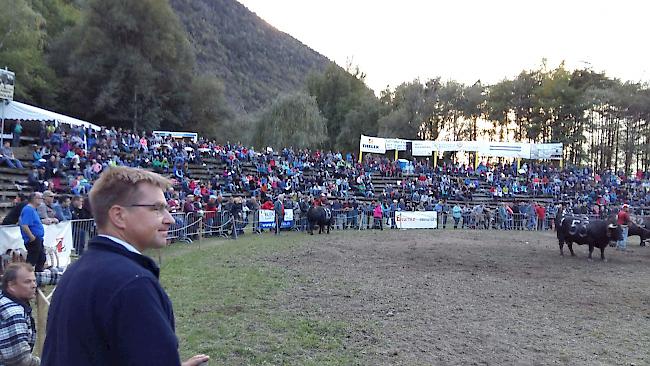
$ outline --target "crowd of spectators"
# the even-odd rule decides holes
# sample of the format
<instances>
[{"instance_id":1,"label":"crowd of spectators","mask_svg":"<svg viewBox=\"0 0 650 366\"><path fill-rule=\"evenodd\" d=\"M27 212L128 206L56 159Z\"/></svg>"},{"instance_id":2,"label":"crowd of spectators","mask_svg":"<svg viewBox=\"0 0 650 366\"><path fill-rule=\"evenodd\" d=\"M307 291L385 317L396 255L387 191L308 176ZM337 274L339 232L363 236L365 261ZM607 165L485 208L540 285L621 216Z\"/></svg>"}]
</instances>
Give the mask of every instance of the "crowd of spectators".
<instances>
[{"instance_id":1,"label":"crowd of spectators","mask_svg":"<svg viewBox=\"0 0 650 366\"><path fill-rule=\"evenodd\" d=\"M406 160L392 160L383 156L368 155L359 163L355 154L286 148L276 151L269 148L259 150L239 144L222 144L202 139L191 141L117 128L105 128L97 131L80 127L65 130L52 124L41 124L38 131L38 143L32 146L32 162L27 181L32 190L60 195L59 202L52 202L46 214L60 221L74 218L73 209L91 189L93 183L106 168L119 165L150 169L175 179L175 188L165 193L171 209L178 212L208 211L213 212L228 210L235 202L231 197L242 197L241 210L254 210L284 194L284 205L299 210L302 203L312 204L315 198L325 195L334 209L349 212L369 212L379 205L384 213L405 210L437 211L450 216L457 202L462 218L481 209L494 218L502 216L503 211L537 216L535 207L542 206L551 213L558 202L568 202L576 211L599 216L609 215L609 207L627 203L636 208L650 205L649 173L640 171L633 175L610 171L595 172L588 168L571 167L562 169L550 164L525 163L520 166L515 162L482 162L475 168L470 165L443 162L434 168L429 159ZM20 167L8 143L2 148L1 162L11 167ZM218 164L203 164L207 158ZM477 194L488 199L475 200ZM460 220L470 225L472 220Z\"/></svg>"}]
</instances>

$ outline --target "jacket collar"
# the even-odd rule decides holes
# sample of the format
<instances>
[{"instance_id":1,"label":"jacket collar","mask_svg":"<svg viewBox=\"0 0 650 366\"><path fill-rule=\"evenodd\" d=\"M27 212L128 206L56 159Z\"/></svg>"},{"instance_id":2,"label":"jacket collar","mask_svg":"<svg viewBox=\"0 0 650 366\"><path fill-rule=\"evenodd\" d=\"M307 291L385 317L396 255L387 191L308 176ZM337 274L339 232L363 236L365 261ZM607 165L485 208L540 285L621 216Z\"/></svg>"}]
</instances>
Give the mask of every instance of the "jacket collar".
<instances>
[{"instance_id":1,"label":"jacket collar","mask_svg":"<svg viewBox=\"0 0 650 366\"><path fill-rule=\"evenodd\" d=\"M3 296L18 304L24 308L27 314L31 314L32 310L32 309L29 303L19 299L11 295L7 292L6 291L2 291L1 293L0 291L0 296Z\"/></svg>"},{"instance_id":2,"label":"jacket collar","mask_svg":"<svg viewBox=\"0 0 650 366\"><path fill-rule=\"evenodd\" d=\"M95 250L106 251L116 253L129 258L151 272L157 278L159 278L160 270L159 266L157 265L155 261L148 257L143 255L128 251L125 247L105 237L96 236L88 243L89 250Z\"/></svg>"}]
</instances>

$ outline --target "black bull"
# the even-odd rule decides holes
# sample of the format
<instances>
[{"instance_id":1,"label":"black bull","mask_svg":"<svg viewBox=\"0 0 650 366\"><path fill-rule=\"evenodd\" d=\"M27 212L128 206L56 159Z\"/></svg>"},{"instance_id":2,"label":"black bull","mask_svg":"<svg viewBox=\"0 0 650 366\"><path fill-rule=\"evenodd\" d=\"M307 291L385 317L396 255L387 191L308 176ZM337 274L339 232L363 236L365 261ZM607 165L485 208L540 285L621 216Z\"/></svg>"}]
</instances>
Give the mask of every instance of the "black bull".
<instances>
[{"instance_id":1,"label":"black bull","mask_svg":"<svg viewBox=\"0 0 650 366\"><path fill-rule=\"evenodd\" d=\"M604 220L592 219L580 216L565 216L556 218L556 229L561 255L564 255L563 251L563 247L566 242L572 256L575 256L572 245L574 243L581 245L587 244L589 248L589 254L588 258L592 259L592 253L595 247L600 249L601 253L601 260L605 260L604 251L608 244L613 247L615 242L620 239L622 232L621 227Z\"/></svg>"},{"instance_id":2,"label":"black bull","mask_svg":"<svg viewBox=\"0 0 650 366\"><path fill-rule=\"evenodd\" d=\"M650 240L650 217L632 216L630 222L628 226L628 237L635 236L640 236L640 246L645 246L647 241ZM608 222L610 223L617 224L617 219L616 215L609 217Z\"/></svg>"},{"instance_id":3,"label":"black bull","mask_svg":"<svg viewBox=\"0 0 650 366\"><path fill-rule=\"evenodd\" d=\"M319 234L322 233L324 228L327 227L327 233L328 235L333 225L334 217L330 209L319 206L310 207L307 213L308 226L308 230L311 235L313 235L313 230L314 226L319 225Z\"/></svg>"}]
</instances>

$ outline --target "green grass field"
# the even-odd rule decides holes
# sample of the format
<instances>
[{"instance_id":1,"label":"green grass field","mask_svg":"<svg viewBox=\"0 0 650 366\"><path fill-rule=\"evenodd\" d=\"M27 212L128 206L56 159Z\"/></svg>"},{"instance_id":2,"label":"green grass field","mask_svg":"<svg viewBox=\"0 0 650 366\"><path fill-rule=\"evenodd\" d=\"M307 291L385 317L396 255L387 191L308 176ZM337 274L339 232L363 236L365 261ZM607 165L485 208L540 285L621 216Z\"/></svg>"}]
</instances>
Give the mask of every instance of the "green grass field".
<instances>
[{"instance_id":1,"label":"green grass field","mask_svg":"<svg viewBox=\"0 0 650 366\"><path fill-rule=\"evenodd\" d=\"M349 365L358 364L361 350L346 349L344 341L352 331L352 325L337 321L312 318L295 311L284 310L281 304L286 302L285 290L306 280L298 274L291 273L265 259L304 244L305 234L284 233L279 238L269 234L244 236L237 240L205 240L200 244L174 244L162 251L161 281L173 302L175 311L177 332L180 342L181 357L185 359L196 353L207 353L212 357L211 365Z\"/></svg>"}]
</instances>

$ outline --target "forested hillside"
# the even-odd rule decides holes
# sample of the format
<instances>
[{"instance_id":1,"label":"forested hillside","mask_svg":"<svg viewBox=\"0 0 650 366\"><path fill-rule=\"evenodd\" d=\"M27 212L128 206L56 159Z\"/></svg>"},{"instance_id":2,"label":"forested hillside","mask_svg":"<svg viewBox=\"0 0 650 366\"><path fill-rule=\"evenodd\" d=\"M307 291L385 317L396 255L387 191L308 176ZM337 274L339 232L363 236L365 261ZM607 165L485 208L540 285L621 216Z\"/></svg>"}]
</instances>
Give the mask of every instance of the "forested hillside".
<instances>
[{"instance_id":1,"label":"forested hillside","mask_svg":"<svg viewBox=\"0 0 650 366\"><path fill-rule=\"evenodd\" d=\"M237 112L250 112L258 109L277 97L279 93L292 92L303 88L306 76L313 72L317 73L323 70L328 63L328 59L308 47L289 35L277 30L235 0L170 0L171 4L188 33L190 41L195 51L197 65L201 72L216 76L223 81L226 92L226 98Z\"/></svg>"},{"instance_id":2,"label":"forested hillside","mask_svg":"<svg viewBox=\"0 0 650 366\"><path fill-rule=\"evenodd\" d=\"M408 81L380 92L379 98L365 85L365 74L352 64L343 69L288 35L278 31L234 0L0 0L0 65L17 73L15 99L104 125L146 130L161 128L197 131L203 137L281 148L287 146L357 151L360 134L411 139L483 140L563 143L566 164L588 164L596 168L649 169L650 163L650 84L623 81L589 68L568 70L563 63L551 68L543 59L539 68L521 70L516 77L488 85L478 82L468 86L432 72L430 77Z\"/></svg>"}]
</instances>

